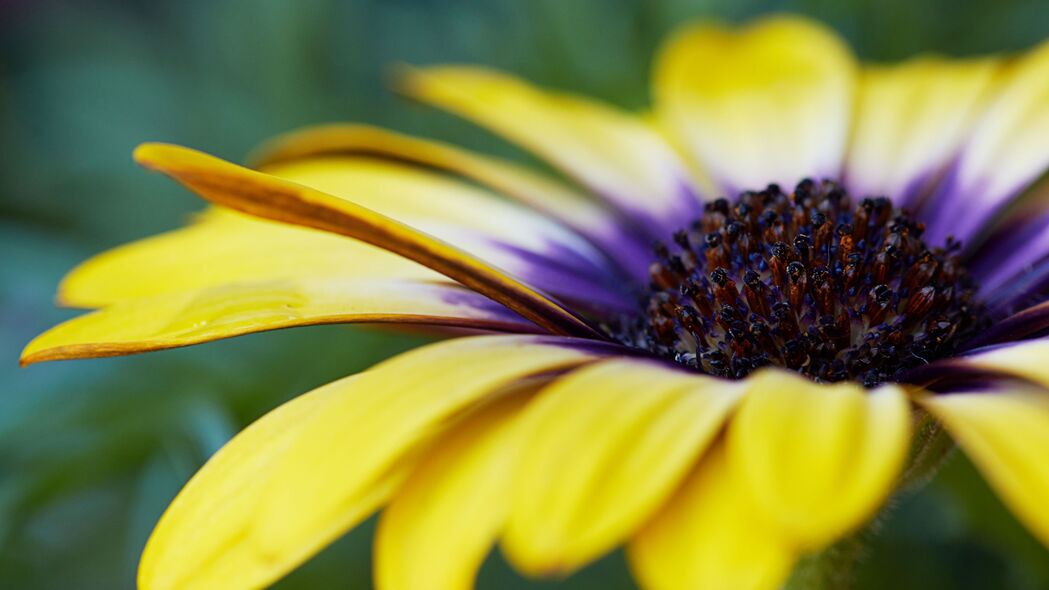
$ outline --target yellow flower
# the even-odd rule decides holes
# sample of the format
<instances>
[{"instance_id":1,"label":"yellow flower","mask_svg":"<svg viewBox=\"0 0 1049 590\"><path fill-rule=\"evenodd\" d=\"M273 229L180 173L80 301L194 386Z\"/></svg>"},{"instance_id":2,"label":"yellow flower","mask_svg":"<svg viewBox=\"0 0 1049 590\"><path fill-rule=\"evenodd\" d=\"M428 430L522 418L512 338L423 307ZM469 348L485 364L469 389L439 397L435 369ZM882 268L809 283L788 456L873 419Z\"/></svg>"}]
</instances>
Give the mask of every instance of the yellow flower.
<instances>
[{"instance_id":1,"label":"yellow flower","mask_svg":"<svg viewBox=\"0 0 1049 590\"><path fill-rule=\"evenodd\" d=\"M54 328L28 345L22 362L127 354L300 325L360 322L418 323L487 332L435 343L303 395L250 425L206 464L171 504L145 549L138 582L143 590L260 588L276 580L381 508L375 543L376 581L380 589L468 589L482 560L497 542L513 565L528 576L564 576L622 544L643 588L778 588L800 557L820 551L866 523L897 486L918 476L943 425L1032 534L1049 545L1049 340L1049 206L1037 193L1015 205L1049 165L1049 43L1019 57L960 60L923 56L898 65L860 67L837 36L810 21L776 16L738 30L705 24L685 29L670 40L654 65L654 111L638 117L580 98L541 90L503 74L465 66L404 70L402 92L461 115L531 150L565 175L562 180L444 144L361 126L338 125L300 131L265 146L253 171L186 148L147 143L134 156L215 204L191 226L102 254L73 271L60 287L63 304L101 309Z\"/></svg>"}]
</instances>

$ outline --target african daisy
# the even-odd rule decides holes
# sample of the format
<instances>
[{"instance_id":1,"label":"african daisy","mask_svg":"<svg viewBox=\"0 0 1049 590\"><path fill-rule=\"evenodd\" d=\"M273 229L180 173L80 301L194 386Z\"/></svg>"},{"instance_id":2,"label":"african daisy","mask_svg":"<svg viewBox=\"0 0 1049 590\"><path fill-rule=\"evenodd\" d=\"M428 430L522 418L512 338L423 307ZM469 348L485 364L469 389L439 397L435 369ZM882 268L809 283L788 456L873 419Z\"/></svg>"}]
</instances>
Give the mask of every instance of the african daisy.
<instances>
[{"instance_id":1,"label":"african daisy","mask_svg":"<svg viewBox=\"0 0 1049 590\"><path fill-rule=\"evenodd\" d=\"M963 60L921 57L897 65L860 67L836 35L801 18L775 16L736 30L701 23L676 34L661 51L654 70L654 110L639 117L578 97L544 91L501 73L457 65L404 71L401 88L408 96L459 114L530 150L564 175L558 178L444 144L357 125L336 125L297 132L266 145L252 170L182 147L146 143L134 156L216 205L188 227L104 253L71 272L59 291L63 304L101 309L51 329L28 345L22 362L117 355L183 346L257 331L322 323L382 322L450 327L446 339L300 396L250 425L216 454L184 488L157 525L142 558L138 585L145 590L263 588L381 509L375 543L376 585L384 589L469 589L481 562L496 543L519 571L532 576L564 576L623 544L638 583L645 589L780 587L799 558L819 553L866 524L897 488L925 480L953 439L1033 535L1049 545L1049 302L1049 208L1035 183L1049 164L1049 43L1019 57Z\"/></svg>"}]
</instances>

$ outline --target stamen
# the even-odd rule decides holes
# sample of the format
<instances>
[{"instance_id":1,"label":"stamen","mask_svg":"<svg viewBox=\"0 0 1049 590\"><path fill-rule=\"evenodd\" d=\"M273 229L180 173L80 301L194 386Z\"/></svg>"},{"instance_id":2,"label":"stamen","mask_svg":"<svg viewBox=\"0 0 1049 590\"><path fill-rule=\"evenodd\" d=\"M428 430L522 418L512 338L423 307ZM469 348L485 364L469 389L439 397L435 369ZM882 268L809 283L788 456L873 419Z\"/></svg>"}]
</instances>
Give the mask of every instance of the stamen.
<instances>
[{"instance_id":1,"label":"stamen","mask_svg":"<svg viewBox=\"0 0 1049 590\"><path fill-rule=\"evenodd\" d=\"M638 316L622 318L607 330L625 344L655 353L705 373L737 379L767 364L782 366L823 382L857 379L869 387L892 379L902 371L954 353L956 345L986 325L982 306L975 299L975 284L958 259L959 244L951 240L941 248L928 248L921 238L925 227L885 198L864 198L853 208L844 189L830 180L817 183L806 178L788 196L776 184L756 192L744 192L732 203L722 197L706 204L702 218L672 235L672 246L656 243L650 285Z\"/></svg>"}]
</instances>

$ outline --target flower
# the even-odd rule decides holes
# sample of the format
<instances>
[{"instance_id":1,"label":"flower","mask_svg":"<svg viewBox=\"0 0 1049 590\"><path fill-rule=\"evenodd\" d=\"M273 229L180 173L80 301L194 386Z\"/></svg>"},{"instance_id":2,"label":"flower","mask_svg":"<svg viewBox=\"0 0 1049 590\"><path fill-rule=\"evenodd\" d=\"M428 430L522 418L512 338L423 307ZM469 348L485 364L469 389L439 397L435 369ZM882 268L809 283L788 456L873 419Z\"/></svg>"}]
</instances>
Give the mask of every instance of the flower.
<instances>
[{"instance_id":1,"label":"flower","mask_svg":"<svg viewBox=\"0 0 1049 590\"><path fill-rule=\"evenodd\" d=\"M460 114L529 149L571 179L563 180L444 144L362 126L335 125L296 132L263 148L253 171L186 148L152 143L137 148L135 158L216 204L191 226L105 253L74 270L59 290L62 303L102 309L62 324L29 343L22 362L125 354L182 346L258 331L319 323L379 322L425 324L484 332L428 345L298 397L256 421L218 452L184 488L157 525L142 558L138 583L143 589L256 588L270 584L379 508L375 574L379 588L464 588L496 542L520 572L564 576L623 543L633 571L643 588L776 588L800 557L821 551L868 522L893 491L927 473L946 430L1030 531L1049 546L1049 370L1048 207L1037 180L1049 164L1049 43L1021 57L962 60L922 57L897 65L859 67L838 37L814 23L781 15L735 30L701 23L671 38L655 64L653 113L638 117L577 97L543 91L500 73L466 67L436 67L402 72L404 93Z\"/></svg>"}]
</instances>

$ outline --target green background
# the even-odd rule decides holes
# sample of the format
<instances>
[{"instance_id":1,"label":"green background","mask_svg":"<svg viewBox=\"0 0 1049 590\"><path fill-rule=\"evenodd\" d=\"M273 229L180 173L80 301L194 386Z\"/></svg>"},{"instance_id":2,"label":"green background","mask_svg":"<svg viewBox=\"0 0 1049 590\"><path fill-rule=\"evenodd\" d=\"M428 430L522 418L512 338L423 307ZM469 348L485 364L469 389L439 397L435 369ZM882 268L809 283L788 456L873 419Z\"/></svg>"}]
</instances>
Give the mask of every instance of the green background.
<instances>
[{"instance_id":1,"label":"green background","mask_svg":"<svg viewBox=\"0 0 1049 590\"><path fill-rule=\"evenodd\" d=\"M387 67L393 63L476 62L501 67L542 84L584 92L629 108L646 104L648 65L661 37L678 24L698 16L737 21L762 12L790 10L816 15L846 36L865 60L893 60L928 50L958 55L1022 49L1049 37L1049 2L996 0L916 2L609 0L402 0L368 1L298 0L0 1L0 589L131 589L137 557L155 520L179 488L201 463L245 424L287 398L419 343L421 339L366 329L310 328L261 335L145 356L16 367L18 352L32 336L74 313L52 306L53 291L62 273L94 252L179 225L201 202L169 181L135 168L128 155L136 143L148 140L175 141L239 161L257 143L278 132L324 121L357 120L442 138L517 158L522 154L455 119L397 99L385 89ZM1049 588L1049 554L1011 519L964 458L955 456L926 491L899 499L861 570L861 588ZM280 588L370 588L368 523L281 583ZM481 571L480 588L631 588L621 555L614 555L565 582L536 584L519 579L495 556Z\"/></svg>"}]
</instances>

